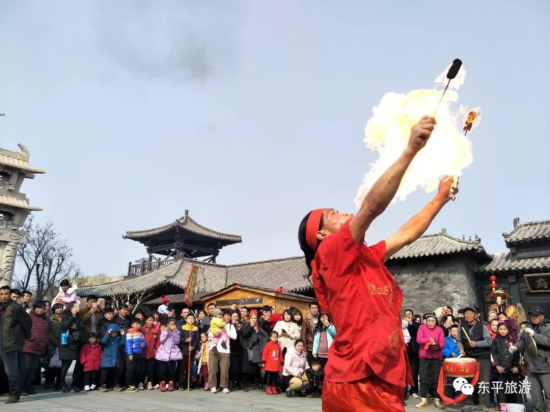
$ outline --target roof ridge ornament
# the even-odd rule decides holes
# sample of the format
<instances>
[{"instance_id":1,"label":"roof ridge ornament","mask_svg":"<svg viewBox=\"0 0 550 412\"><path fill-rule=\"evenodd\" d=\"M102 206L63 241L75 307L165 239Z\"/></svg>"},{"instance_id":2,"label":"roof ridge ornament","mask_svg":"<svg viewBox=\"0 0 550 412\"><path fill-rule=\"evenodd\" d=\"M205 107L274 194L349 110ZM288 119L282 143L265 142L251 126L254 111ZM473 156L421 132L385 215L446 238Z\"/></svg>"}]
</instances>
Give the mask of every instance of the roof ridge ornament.
<instances>
[{"instance_id":1,"label":"roof ridge ornament","mask_svg":"<svg viewBox=\"0 0 550 412\"><path fill-rule=\"evenodd\" d=\"M520 223L520 218L518 217L514 218L513 221L514 229L517 229L519 227Z\"/></svg>"}]
</instances>

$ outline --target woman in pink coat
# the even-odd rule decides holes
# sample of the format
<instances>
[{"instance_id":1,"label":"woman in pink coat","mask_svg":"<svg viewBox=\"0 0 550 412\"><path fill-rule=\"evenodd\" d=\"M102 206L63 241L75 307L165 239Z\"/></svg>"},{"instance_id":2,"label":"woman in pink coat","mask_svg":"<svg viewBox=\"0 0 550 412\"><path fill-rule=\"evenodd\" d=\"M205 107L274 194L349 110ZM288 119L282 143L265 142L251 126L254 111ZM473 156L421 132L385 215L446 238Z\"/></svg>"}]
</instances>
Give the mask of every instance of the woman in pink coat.
<instances>
[{"instance_id":1,"label":"woman in pink coat","mask_svg":"<svg viewBox=\"0 0 550 412\"><path fill-rule=\"evenodd\" d=\"M437 384L443 359L442 350L445 346L445 339L443 330L437 324L437 319L434 313L424 315L425 323L419 327L417 335L417 342L419 345L419 367L421 388L421 403L415 406L418 408L424 408L428 407L427 396L430 389L433 395L437 396ZM434 397L434 406L438 408L441 406L439 398Z\"/></svg>"}]
</instances>

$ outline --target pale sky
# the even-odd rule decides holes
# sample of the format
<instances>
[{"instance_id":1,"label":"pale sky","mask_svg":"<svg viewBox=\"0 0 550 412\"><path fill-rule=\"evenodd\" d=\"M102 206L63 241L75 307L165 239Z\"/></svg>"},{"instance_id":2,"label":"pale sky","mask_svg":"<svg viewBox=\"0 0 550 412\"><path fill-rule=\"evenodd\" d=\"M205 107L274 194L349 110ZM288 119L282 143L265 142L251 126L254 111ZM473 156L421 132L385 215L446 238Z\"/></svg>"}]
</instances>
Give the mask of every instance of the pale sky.
<instances>
[{"instance_id":1,"label":"pale sky","mask_svg":"<svg viewBox=\"0 0 550 412\"><path fill-rule=\"evenodd\" d=\"M363 129L383 94L432 87L434 79L455 58L462 59L469 75L460 91L460 103L483 107L483 122L472 135L474 163L464 171L458 200L448 204L427 233L439 232L442 227L456 237L479 235L489 253L505 251L502 232L511 230L514 216L524 221L550 219L550 120L548 102L550 91L550 3L545 0L515 1L510 0L446 2L436 1L210 1L170 0L148 1L36 1L0 0L0 111L7 113L0 121L0 146L14 151L23 142L31 152L31 165L48 170L22 186L32 204L45 207L34 216L41 221L52 220L59 232L69 240L84 274L125 275L128 262L146 256L144 247L121 236L128 230L147 229L172 222L188 209L192 217L210 229L243 236L243 243L222 250L218 263L236 263L300 255L296 234L300 220L310 209L325 206L354 212L353 200L374 156L363 144ZM367 242L375 242L393 233L432 197L421 190L390 207L367 233Z\"/></svg>"}]
</instances>

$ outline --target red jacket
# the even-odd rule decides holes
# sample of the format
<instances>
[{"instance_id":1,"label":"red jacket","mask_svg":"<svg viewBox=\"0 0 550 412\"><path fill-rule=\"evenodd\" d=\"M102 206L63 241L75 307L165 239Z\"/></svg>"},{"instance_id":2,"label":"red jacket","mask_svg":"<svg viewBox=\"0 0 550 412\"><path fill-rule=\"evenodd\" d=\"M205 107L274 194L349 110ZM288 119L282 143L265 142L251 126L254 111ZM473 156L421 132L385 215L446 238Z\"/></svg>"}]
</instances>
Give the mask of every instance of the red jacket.
<instances>
[{"instance_id":1,"label":"red jacket","mask_svg":"<svg viewBox=\"0 0 550 412\"><path fill-rule=\"evenodd\" d=\"M145 325L141 327L141 332L143 333L146 343L145 351L143 355L145 359L154 359L156 354L158 343L160 343L160 332L158 327L154 326L150 328Z\"/></svg>"},{"instance_id":2,"label":"red jacket","mask_svg":"<svg viewBox=\"0 0 550 412\"><path fill-rule=\"evenodd\" d=\"M283 318L282 314L278 313L274 313L270 318L269 321L271 330L273 330L278 321L283 320Z\"/></svg>"},{"instance_id":3,"label":"red jacket","mask_svg":"<svg viewBox=\"0 0 550 412\"><path fill-rule=\"evenodd\" d=\"M21 351L21 352L42 355L46 353L47 346L50 338L49 334L50 326L49 320L44 316L37 316L33 310L29 314L32 321L31 332L31 336L25 343Z\"/></svg>"},{"instance_id":4,"label":"red jacket","mask_svg":"<svg viewBox=\"0 0 550 412\"><path fill-rule=\"evenodd\" d=\"M266 345L263 353L262 360L265 364L264 370L267 372L278 372L282 371L282 363L284 360L282 356L282 351L279 343L275 343L270 340Z\"/></svg>"},{"instance_id":5,"label":"red jacket","mask_svg":"<svg viewBox=\"0 0 550 412\"><path fill-rule=\"evenodd\" d=\"M102 356L102 349L100 344L98 343L92 346L90 343L86 343L83 347L80 354L80 362L83 366L83 372L95 371L99 370L101 362Z\"/></svg>"}]
</instances>

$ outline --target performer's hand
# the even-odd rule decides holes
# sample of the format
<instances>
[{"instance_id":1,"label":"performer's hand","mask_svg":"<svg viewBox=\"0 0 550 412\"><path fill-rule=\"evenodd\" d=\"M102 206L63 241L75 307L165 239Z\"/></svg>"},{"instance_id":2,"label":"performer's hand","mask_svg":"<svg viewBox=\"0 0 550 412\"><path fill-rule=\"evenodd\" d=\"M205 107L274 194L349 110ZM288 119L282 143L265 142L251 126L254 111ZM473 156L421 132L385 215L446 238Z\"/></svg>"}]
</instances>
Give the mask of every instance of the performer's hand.
<instances>
[{"instance_id":1,"label":"performer's hand","mask_svg":"<svg viewBox=\"0 0 550 412\"><path fill-rule=\"evenodd\" d=\"M498 372L498 373L502 374L506 372L505 371L504 368L500 366L496 366L496 368Z\"/></svg>"},{"instance_id":2,"label":"performer's hand","mask_svg":"<svg viewBox=\"0 0 550 412\"><path fill-rule=\"evenodd\" d=\"M470 347L474 348L476 345L474 341L470 341L470 343L469 341Z\"/></svg>"},{"instance_id":3,"label":"performer's hand","mask_svg":"<svg viewBox=\"0 0 550 412\"><path fill-rule=\"evenodd\" d=\"M519 373L519 369L517 367L513 367L512 369L512 373L516 374Z\"/></svg>"},{"instance_id":4,"label":"performer's hand","mask_svg":"<svg viewBox=\"0 0 550 412\"><path fill-rule=\"evenodd\" d=\"M437 196L444 199L449 199L451 195L452 196L455 196L458 192L458 178L457 181L456 187L453 187L454 180L453 177L449 176L445 176L440 182Z\"/></svg>"},{"instance_id":5,"label":"performer's hand","mask_svg":"<svg viewBox=\"0 0 550 412\"><path fill-rule=\"evenodd\" d=\"M436 124L436 119L432 116L425 116L411 128L411 132L410 137L408 144L408 149L415 153L415 154L423 148L429 139L434 129Z\"/></svg>"}]
</instances>

